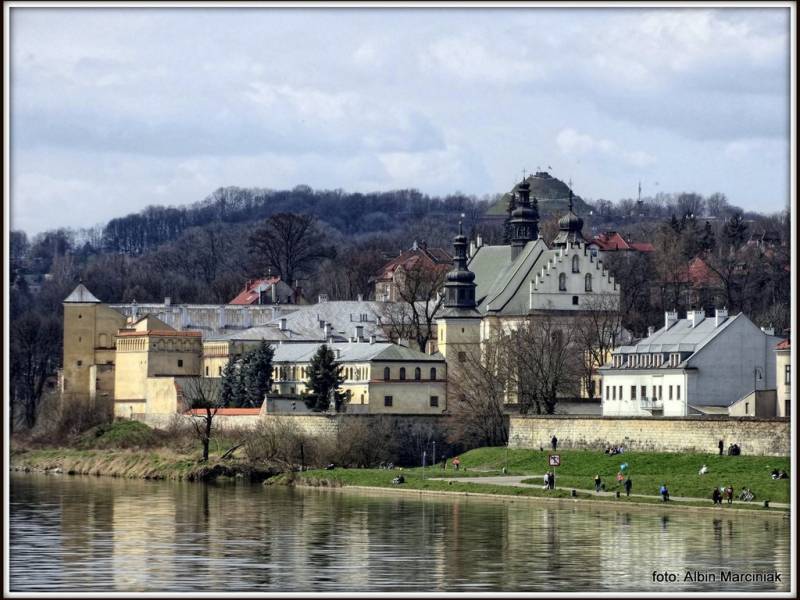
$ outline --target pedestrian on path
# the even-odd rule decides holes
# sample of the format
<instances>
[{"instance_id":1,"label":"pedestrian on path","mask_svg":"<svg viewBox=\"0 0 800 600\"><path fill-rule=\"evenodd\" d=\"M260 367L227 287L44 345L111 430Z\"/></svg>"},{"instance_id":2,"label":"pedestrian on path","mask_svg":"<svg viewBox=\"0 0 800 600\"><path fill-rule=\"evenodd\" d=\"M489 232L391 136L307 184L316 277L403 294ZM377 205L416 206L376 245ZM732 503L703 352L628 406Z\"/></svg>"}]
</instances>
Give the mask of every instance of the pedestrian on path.
<instances>
[{"instance_id":1,"label":"pedestrian on path","mask_svg":"<svg viewBox=\"0 0 800 600\"><path fill-rule=\"evenodd\" d=\"M733 500L734 491L732 487L729 484L725 490L725 497L727 500L727 504L732 504Z\"/></svg>"},{"instance_id":2,"label":"pedestrian on path","mask_svg":"<svg viewBox=\"0 0 800 600\"><path fill-rule=\"evenodd\" d=\"M553 490L554 489L555 481L555 475L553 471L552 470L549 474L549 489Z\"/></svg>"},{"instance_id":3,"label":"pedestrian on path","mask_svg":"<svg viewBox=\"0 0 800 600\"><path fill-rule=\"evenodd\" d=\"M712 500L714 505L718 504L722 504L722 497L720 492L718 488L715 487L712 493Z\"/></svg>"},{"instance_id":4,"label":"pedestrian on path","mask_svg":"<svg viewBox=\"0 0 800 600\"><path fill-rule=\"evenodd\" d=\"M544 487L542 488L546 490L550 488L550 473L546 472L543 478L544 482Z\"/></svg>"},{"instance_id":5,"label":"pedestrian on path","mask_svg":"<svg viewBox=\"0 0 800 600\"><path fill-rule=\"evenodd\" d=\"M598 473L594 478L595 490L598 494L599 493L601 489L601 485L602 481Z\"/></svg>"},{"instance_id":6,"label":"pedestrian on path","mask_svg":"<svg viewBox=\"0 0 800 600\"><path fill-rule=\"evenodd\" d=\"M556 451L557 449L558 440L555 433L551 439L551 444L553 451Z\"/></svg>"},{"instance_id":7,"label":"pedestrian on path","mask_svg":"<svg viewBox=\"0 0 800 600\"><path fill-rule=\"evenodd\" d=\"M720 456L723 455L724 451L724 442L723 440L719 440L718 446L719 450L719 454Z\"/></svg>"},{"instance_id":8,"label":"pedestrian on path","mask_svg":"<svg viewBox=\"0 0 800 600\"><path fill-rule=\"evenodd\" d=\"M630 497L630 494L632 486L632 482L629 476L625 481L624 484L625 489L626 493L626 496Z\"/></svg>"},{"instance_id":9,"label":"pedestrian on path","mask_svg":"<svg viewBox=\"0 0 800 600\"><path fill-rule=\"evenodd\" d=\"M662 484L661 488L660 489L660 495L662 496L662 500L665 502L669 500L669 492L667 487L666 484Z\"/></svg>"}]
</instances>

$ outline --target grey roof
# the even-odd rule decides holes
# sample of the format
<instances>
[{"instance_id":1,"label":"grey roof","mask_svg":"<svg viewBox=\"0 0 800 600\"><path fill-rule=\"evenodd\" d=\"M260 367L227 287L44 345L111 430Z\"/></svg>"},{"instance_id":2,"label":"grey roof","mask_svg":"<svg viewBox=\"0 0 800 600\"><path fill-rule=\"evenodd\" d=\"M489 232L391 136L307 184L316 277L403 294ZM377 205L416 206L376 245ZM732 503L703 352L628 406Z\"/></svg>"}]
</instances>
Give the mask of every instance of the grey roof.
<instances>
[{"instance_id":1,"label":"grey roof","mask_svg":"<svg viewBox=\"0 0 800 600\"><path fill-rule=\"evenodd\" d=\"M101 301L97 298L80 282L73 291L64 299L63 303L101 303Z\"/></svg>"},{"instance_id":2,"label":"grey roof","mask_svg":"<svg viewBox=\"0 0 800 600\"><path fill-rule=\"evenodd\" d=\"M613 351L614 354L642 353L683 352L696 352L727 328L734 321L743 315L741 314L727 318L724 322L715 327L715 317L707 317L695 327L691 327L689 319L680 319L668 329L663 328L657 331L651 336L644 338L634 345L628 346L620 346Z\"/></svg>"},{"instance_id":3,"label":"grey roof","mask_svg":"<svg viewBox=\"0 0 800 600\"><path fill-rule=\"evenodd\" d=\"M359 342L329 344L329 348L339 351L338 362L373 361L404 361L409 360L429 362L444 362L444 357L438 353L431 355L426 354L413 349L390 343L380 342L373 343ZM293 343L274 346L275 352L272 362L283 363L309 362L322 343Z\"/></svg>"},{"instance_id":4,"label":"grey roof","mask_svg":"<svg viewBox=\"0 0 800 600\"><path fill-rule=\"evenodd\" d=\"M230 332L208 339L233 339L240 340L297 341L326 341L325 329L320 324L321 320L331 324L330 336L341 342L355 336L355 327L363 326L363 336L367 338L374 335L378 340L385 340L386 336L378 320L384 303L371 301L328 301L316 304L301 306L292 312L276 318L264 325L247 329ZM286 330L280 330L281 317L286 319Z\"/></svg>"}]
</instances>

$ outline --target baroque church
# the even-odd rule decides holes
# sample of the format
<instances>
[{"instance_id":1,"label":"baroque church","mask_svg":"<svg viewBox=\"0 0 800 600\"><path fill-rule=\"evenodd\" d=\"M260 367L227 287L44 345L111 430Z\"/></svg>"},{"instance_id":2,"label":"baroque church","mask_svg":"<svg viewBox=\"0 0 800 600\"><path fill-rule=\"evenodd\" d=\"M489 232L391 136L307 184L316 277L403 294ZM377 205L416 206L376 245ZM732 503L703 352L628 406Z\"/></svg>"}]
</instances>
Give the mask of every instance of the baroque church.
<instances>
[{"instance_id":1,"label":"baroque church","mask_svg":"<svg viewBox=\"0 0 800 600\"><path fill-rule=\"evenodd\" d=\"M559 220L559 232L549 247L539 233L538 201L530 198L530 184L524 179L517 187L517 195L509 224L511 232L510 245L484 245L479 238L467 248L467 239L461 232L454 240L454 266L446 278L444 307L437 317L437 346L448 362L454 360L465 361L467 353L479 351L480 344L501 328L513 328L525 318L541 316L577 317L598 306L601 300L604 308L619 307L620 288L603 263L601 252L583 236L583 221L574 211L571 191L567 211Z\"/></svg>"}]
</instances>

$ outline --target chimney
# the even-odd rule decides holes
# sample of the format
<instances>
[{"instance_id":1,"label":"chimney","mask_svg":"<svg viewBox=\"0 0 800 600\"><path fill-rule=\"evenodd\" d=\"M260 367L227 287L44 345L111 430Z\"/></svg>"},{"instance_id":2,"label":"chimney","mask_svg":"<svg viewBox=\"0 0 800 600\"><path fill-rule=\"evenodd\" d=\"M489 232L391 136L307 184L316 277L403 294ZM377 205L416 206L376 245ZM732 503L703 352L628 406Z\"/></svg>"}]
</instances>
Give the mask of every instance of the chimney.
<instances>
[{"instance_id":1,"label":"chimney","mask_svg":"<svg viewBox=\"0 0 800 600\"><path fill-rule=\"evenodd\" d=\"M678 321L678 315L677 311L673 310L674 311L669 311L665 312L665 330L667 330L672 326Z\"/></svg>"},{"instance_id":2,"label":"chimney","mask_svg":"<svg viewBox=\"0 0 800 600\"><path fill-rule=\"evenodd\" d=\"M470 257L474 256L475 253L477 249L477 245L476 242L471 240L470 242L469 249L469 255Z\"/></svg>"},{"instance_id":3,"label":"chimney","mask_svg":"<svg viewBox=\"0 0 800 600\"><path fill-rule=\"evenodd\" d=\"M363 326L358 324L355 328L355 341L359 342L363 341Z\"/></svg>"},{"instance_id":4,"label":"chimney","mask_svg":"<svg viewBox=\"0 0 800 600\"><path fill-rule=\"evenodd\" d=\"M164 300L164 305L166 306L170 306L171 304L171 297L167 296Z\"/></svg>"},{"instance_id":5,"label":"chimney","mask_svg":"<svg viewBox=\"0 0 800 600\"><path fill-rule=\"evenodd\" d=\"M273 282L271 285L271 297L272 303L278 303L277 292L277 288L276 283Z\"/></svg>"},{"instance_id":6,"label":"chimney","mask_svg":"<svg viewBox=\"0 0 800 600\"><path fill-rule=\"evenodd\" d=\"M687 318L690 323L690 327L694 328L698 325L703 321L705 317L705 312L701 309L687 311Z\"/></svg>"},{"instance_id":7,"label":"chimney","mask_svg":"<svg viewBox=\"0 0 800 600\"><path fill-rule=\"evenodd\" d=\"M334 350L336 358L337 359L339 359L341 356L341 349L339 348L335 348Z\"/></svg>"},{"instance_id":8,"label":"chimney","mask_svg":"<svg viewBox=\"0 0 800 600\"><path fill-rule=\"evenodd\" d=\"M331 324L326 322L324 325L324 334L326 338L329 338L331 333Z\"/></svg>"},{"instance_id":9,"label":"chimney","mask_svg":"<svg viewBox=\"0 0 800 600\"><path fill-rule=\"evenodd\" d=\"M357 296L357 300L358 302L362 302L363 300L363 296L362 294L358 294Z\"/></svg>"},{"instance_id":10,"label":"chimney","mask_svg":"<svg viewBox=\"0 0 800 600\"><path fill-rule=\"evenodd\" d=\"M374 344L376 340L374 333L373 335L370 335L369 339L369 343L372 344Z\"/></svg>"},{"instance_id":11,"label":"chimney","mask_svg":"<svg viewBox=\"0 0 800 600\"><path fill-rule=\"evenodd\" d=\"M728 317L728 312L726 308L721 309L717 308L715 312L715 327L717 327L723 323Z\"/></svg>"},{"instance_id":12,"label":"chimney","mask_svg":"<svg viewBox=\"0 0 800 600\"><path fill-rule=\"evenodd\" d=\"M318 303L323 303L328 301L328 295L326 294L319 294L318 297Z\"/></svg>"},{"instance_id":13,"label":"chimney","mask_svg":"<svg viewBox=\"0 0 800 600\"><path fill-rule=\"evenodd\" d=\"M285 318L280 318L279 323L279 330L284 331L287 329L287 319Z\"/></svg>"},{"instance_id":14,"label":"chimney","mask_svg":"<svg viewBox=\"0 0 800 600\"><path fill-rule=\"evenodd\" d=\"M652 337L655 331L654 326L649 326L647 332L647 337Z\"/></svg>"},{"instance_id":15,"label":"chimney","mask_svg":"<svg viewBox=\"0 0 800 600\"><path fill-rule=\"evenodd\" d=\"M771 324L769 327L762 327L760 328L762 332L766 335L770 336L774 336L775 334L774 328Z\"/></svg>"},{"instance_id":16,"label":"chimney","mask_svg":"<svg viewBox=\"0 0 800 600\"><path fill-rule=\"evenodd\" d=\"M483 246L482 236L479 234L476 239L476 247L479 248Z\"/></svg>"}]
</instances>

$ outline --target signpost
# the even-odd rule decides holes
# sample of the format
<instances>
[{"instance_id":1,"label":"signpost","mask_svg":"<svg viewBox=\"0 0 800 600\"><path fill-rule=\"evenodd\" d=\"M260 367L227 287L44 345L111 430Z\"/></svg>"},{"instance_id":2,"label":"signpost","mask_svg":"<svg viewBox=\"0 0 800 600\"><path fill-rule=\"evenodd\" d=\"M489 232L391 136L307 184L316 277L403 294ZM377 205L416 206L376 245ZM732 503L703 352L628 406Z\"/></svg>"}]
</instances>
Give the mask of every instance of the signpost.
<instances>
[{"instance_id":1,"label":"signpost","mask_svg":"<svg viewBox=\"0 0 800 600\"><path fill-rule=\"evenodd\" d=\"M554 454L548 456L549 460L549 466L554 468L553 471L553 488L555 488L555 467L560 466L560 455Z\"/></svg>"}]
</instances>

